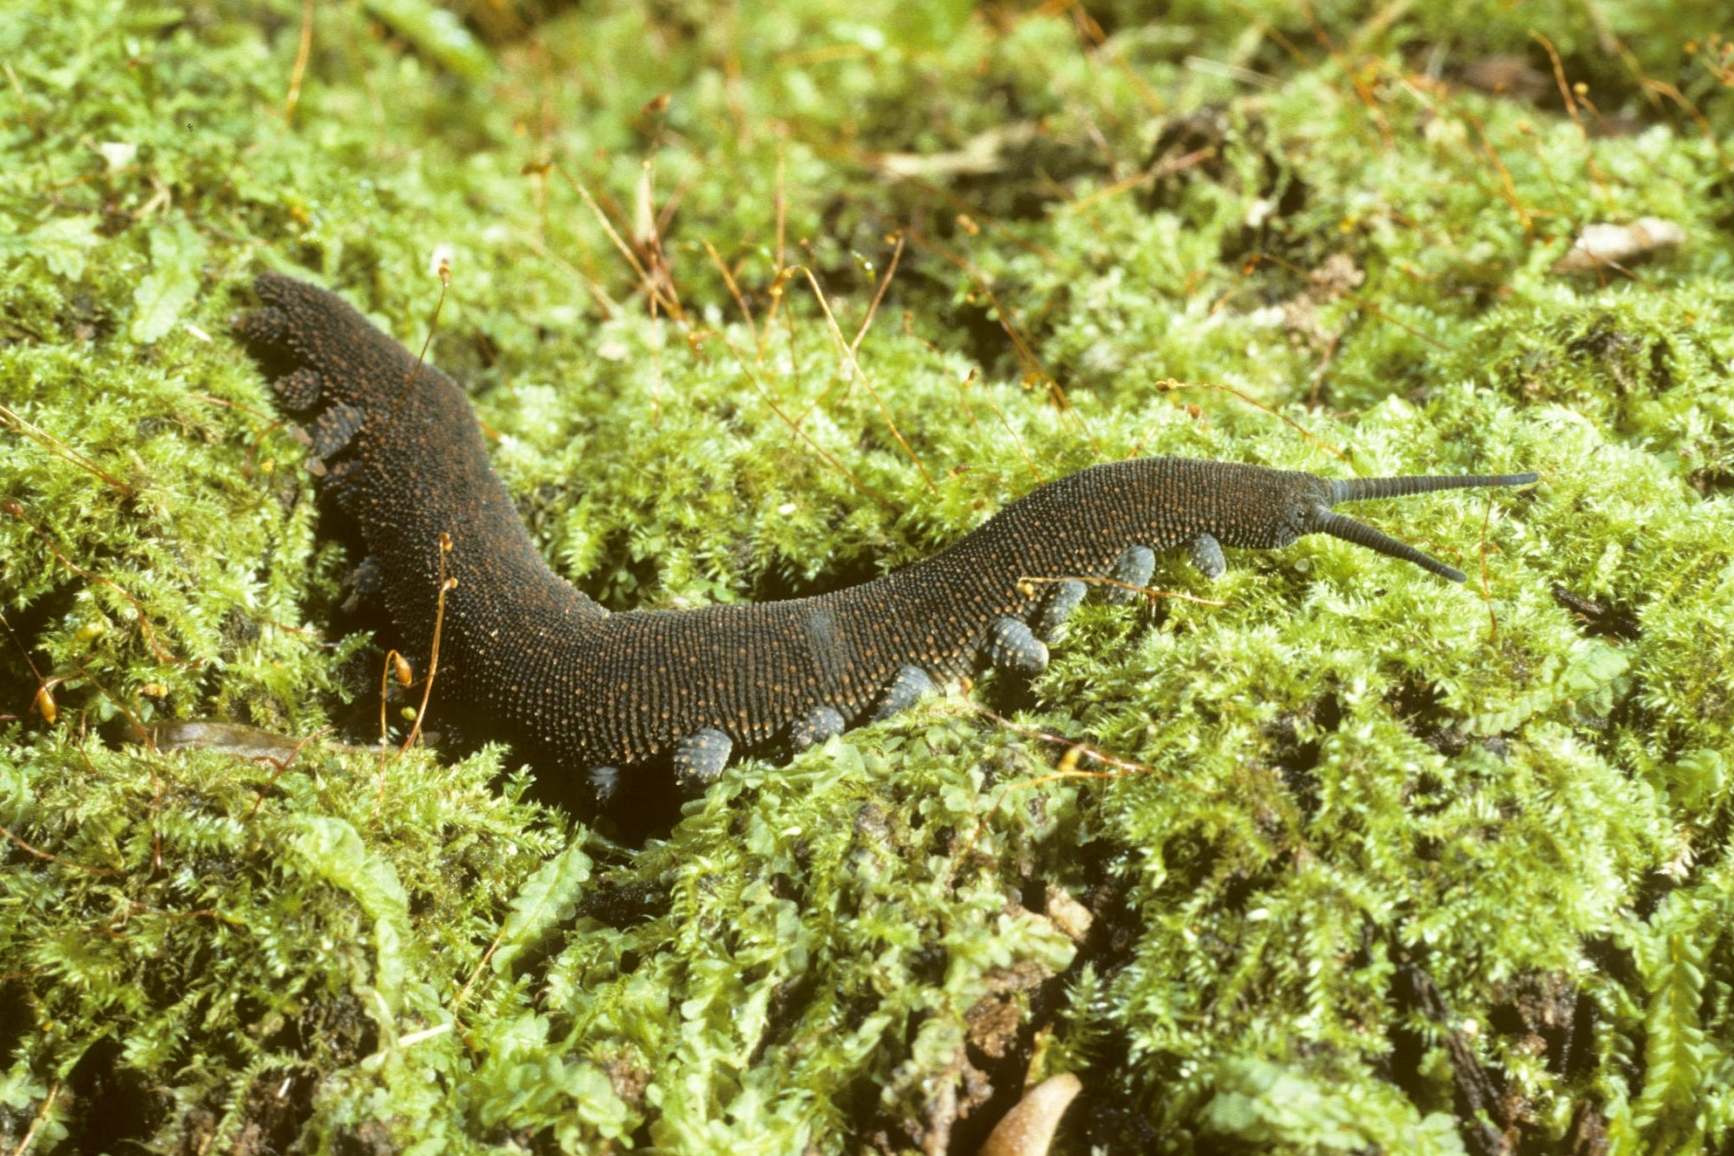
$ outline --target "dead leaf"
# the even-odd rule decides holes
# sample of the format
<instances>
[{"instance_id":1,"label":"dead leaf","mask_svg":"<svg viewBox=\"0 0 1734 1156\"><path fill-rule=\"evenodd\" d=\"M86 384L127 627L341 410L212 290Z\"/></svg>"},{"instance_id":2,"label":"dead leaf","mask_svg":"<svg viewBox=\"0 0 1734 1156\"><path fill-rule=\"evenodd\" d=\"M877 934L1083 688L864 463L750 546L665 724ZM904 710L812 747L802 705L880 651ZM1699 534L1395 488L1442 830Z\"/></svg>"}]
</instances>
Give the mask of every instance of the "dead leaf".
<instances>
[{"instance_id":1,"label":"dead leaf","mask_svg":"<svg viewBox=\"0 0 1734 1156\"><path fill-rule=\"evenodd\" d=\"M1046 1156L1063 1113L1082 1089L1081 1080L1074 1074L1066 1073L1049 1078L1028 1091L997 1125L979 1151L979 1156Z\"/></svg>"},{"instance_id":2,"label":"dead leaf","mask_svg":"<svg viewBox=\"0 0 1734 1156\"><path fill-rule=\"evenodd\" d=\"M1626 266L1682 244L1685 240L1685 231L1677 223L1654 217L1645 217L1626 225L1599 223L1584 226L1570 250L1552 266L1554 273L1587 273Z\"/></svg>"}]
</instances>

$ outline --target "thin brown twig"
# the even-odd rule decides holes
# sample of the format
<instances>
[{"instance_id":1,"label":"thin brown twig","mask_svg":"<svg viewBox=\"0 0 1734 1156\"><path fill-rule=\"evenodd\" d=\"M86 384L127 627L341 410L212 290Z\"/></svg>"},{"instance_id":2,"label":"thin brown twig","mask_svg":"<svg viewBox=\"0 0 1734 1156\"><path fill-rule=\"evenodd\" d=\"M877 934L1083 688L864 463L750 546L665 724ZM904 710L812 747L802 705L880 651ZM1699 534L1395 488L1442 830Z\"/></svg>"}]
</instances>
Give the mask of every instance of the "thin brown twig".
<instances>
[{"instance_id":1,"label":"thin brown twig","mask_svg":"<svg viewBox=\"0 0 1734 1156\"><path fill-rule=\"evenodd\" d=\"M288 92L285 99L284 118L286 123L292 123L299 99L302 85L309 62L313 39L313 29L315 9L315 0L304 0L297 52L292 68Z\"/></svg>"},{"instance_id":2,"label":"thin brown twig","mask_svg":"<svg viewBox=\"0 0 1734 1156\"><path fill-rule=\"evenodd\" d=\"M1078 214L1114 197L1136 188L1148 186L1197 166L1215 156L1217 149L1208 145L1176 157L1162 159L1149 168L1120 179L1069 202L1059 208L1058 212L1067 215Z\"/></svg>"},{"instance_id":3,"label":"thin brown twig","mask_svg":"<svg viewBox=\"0 0 1734 1156\"><path fill-rule=\"evenodd\" d=\"M1301 13L1307 21L1315 40L1329 56L1335 57L1338 53L1338 49L1325 26L1320 21L1309 0L1298 0Z\"/></svg>"},{"instance_id":4,"label":"thin brown twig","mask_svg":"<svg viewBox=\"0 0 1734 1156\"><path fill-rule=\"evenodd\" d=\"M858 331L850 346L852 355L857 352L869 329L880 305L896 272L906 241L905 237L900 231L896 236L895 246L886 271L879 283Z\"/></svg>"},{"instance_id":5,"label":"thin brown twig","mask_svg":"<svg viewBox=\"0 0 1734 1156\"><path fill-rule=\"evenodd\" d=\"M230 409L268 424L271 429L287 424L286 420L264 411L224 398L200 391L193 391L191 395L197 401L219 408Z\"/></svg>"},{"instance_id":6,"label":"thin brown twig","mask_svg":"<svg viewBox=\"0 0 1734 1156\"><path fill-rule=\"evenodd\" d=\"M1526 235L1532 235L1535 231L1534 216L1521 199L1514 178L1493 144L1484 123L1479 117L1465 112L1465 118L1479 137L1484 153L1493 164L1499 176L1501 194L1517 215Z\"/></svg>"},{"instance_id":7,"label":"thin brown twig","mask_svg":"<svg viewBox=\"0 0 1734 1156\"><path fill-rule=\"evenodd\" d=\"M702 244L740 312L752 336L761 363L764 355L764 345L751 309L731 272L709 239L705 239Z\"/></svg>"},{"instance_id":8,"label":"thin brown twig","mask_svg":"<svg viewBox=\"0 0 1734 1156\"><path fill-rule=\"evenodd\" d=\"M1089 575L1072 576L1021 576L1016 580L1020 586L1056 584L1073 581L1091 585L1118 589L1137 594L1149 600L1171 600L1184 601L1206 606L1221 608L1229 605L1228 601L1205 598L1179 591L1172 591L1130 583L1107 576ZM1033 594L1033 590L1025 593Z\"/></svg>"},{"instance_id":9,"label":"thin brown twig","mask_svg":"<svg viewBox=\"0 0 1734 1156\"><path fill-rule=\"evenodd\" d=\"M1000 326L1012 344L1014 353L1022 364L1026 373L1045 380L1052 378L1022 333L1013 322L1006 307L973 264L958 254L954 263L971 278L974 288L986 297ZM942 257L947 254L940 249Z\"/></svg>"},{"instance_id":10,"label":"thin brown twig","mask_svg":"<svg viewBox=\"0 0 1734 1156\"><path fill-rule=\"evenodd\" d=\"M521 235L521 240L530 251L563 269L582 283L605 319L614 317L622 311L618 303L614 301L597 277L548 247L543 236ZM546 174L551 164L525 164L523 171L537 182L534 187L542 192L545 201ZM580 241L580 245L589 257L589 248Z\"/></svg>"},{"instance_id":11,"label":"thin brown twig","mask_svg":"<svg viewBox=\"0 0 1734 1156\"><path fill-rule=\"evenodd\" d=\"M212 908L203 908L184 911L175 911L152 907L133 901L104 927L110 934L121 932L134 917L154 917L170 921L186 919L209 919L222 922L235 927L244 926L243 922Z\"/></svg>"},{"instance_id":12,"label":"thin brown twig","mask_svg":"<svg viewBox=\"0 0 1734 1156\"><path fill-rule=\"evenodd\" d=\"M647 297L671 317L679 320L684 316L679 303L665 299L662 295L655 279L640 261L629 243L623 238L585 185L557 164L552 168L576 191L595 217L611 242L636 274Z\"/></svg>"},{"instance_id":13,"label":"thin brown twig","mask_svg":"<svg viewBox=\"0 0 1734 1156\"><path fill-rule=\"evenodd\" d=\"M496 934L454 998L451 1007L454 1018L467 1000L470 991L478 978L496 953L503 940L506 924L502 921Z\"/></svg>"},{"instance_id":14,"label":"thin brown twig","mask_svg":"<svg viewBox=\"0 0 1734 1156\"><path fill-rule=\"evenodd\" d=\"M394 402L394 410L406 398L415 381L419 379L426 360L426 355L436 332L451 281L451 267L448 258L442 257L436 272L441 284L439 295L429 320L428 329L417 355L416 363L406 376Z\"/></svg>"},{"instance_id":15,"label":"thin brown twig","mask_svg":"<svg viewBox=\"0 0 1734 1156\"><path fill-rule=\"evenodd\" d=\"M1449 352L1451 347L1414 326L1391 314L1375 302L1357 296L1355 299L1358 307L1362 308L1381 320L1400 328L1412 336L1441 351Z\"/></svg>"},{"instance_id":16,"label":"thin brown twig","mask_svg":"<svg viewBox=\"0 0 1734 1156\"><path fill-rule=\"evenodd\" d=\"M786 176L786 151L782 143L779 142L774 198L775 232L775 272L779 277L787 267L786 256L786 212L787 206L785 180Z\"/></svg>"},{"instance_id":17,"label":"thin brown twig","mask_svg":"<svg viewBox=\"0 0 1734 1156\"><path fill-rule=\"evenodd\" d=\"M0 825L0 833L28 854L42 861L57 863L63 862L60 857L40 849L31 844L3 825Z\"/></svg>"},{"instance_id":18,"label":"thin brown twig","mask_svg":"<svg viewBox=\"0 0 1734 1156\"><path fill-rule=\"evenodd\" d=\"M1105 451L1088 420L1073 406L1057 378L1047 370L1023 334L1012 320L1008 309L989 285L987 277L964 256L918 234L914 237L918 244L924 244L971 279L973 288L987 299L997 321L1011 343L1015 354L1027 378L1043 384L1056 408L1074 422L1097 457L1104 456Z\"/></svg>"},{"instance_id":19,"label":"thin brown twig","mask_svg":"<svg viewBox=\"0 0 1734 1156\"><path fill-rule=\"evenodd\" d=\"M1011 438L1033 479L1039 483L1045 480L1024 439L1010 423L1004 411L988 396L983 396L983 402L992 411ZM970 424L979 428L973 407L969 400L969 389L978 379L978 369L972 366L959 385L959 396ZM936 354L942 352L934 344L914 333L906 315L905 331Z\"/></svg>"},{"instance_id":20,"label":"thin brown twig","mask_svg":"<svg viewBox=\"0 0 1734 1156\"><path fill-rule=\"evenodd\" d=\"M937 485L898 427L887 404L868 378L844 336L820 285L809 267L801 266L800 270L805 277L820 305L830 331L849 368L853 371L854 379L860 381L874 401L894 438L917 469L930 491L939 493Z\"/></svg>"},{"instance_id":21,"label":"thin brown twig","mask_svg":"<svg viewBox=\"0 0 1734 1156\"><path fill-rule=\"evenodd\" d=\"M1542 46L1549 58L1555 83L1570 118L1581 134L1584 129L1578 106L1564 70L1563 62L1551 40L1537 29L1530 29L1530 37Z\"/></svg>"},{"instance_id":22,"label":"thin brown twig","mask_svg":"<svg viewBox=\"0 0 1734 1156\"><path fill-rule=\"evenodd\" d=\"M266 790L274 786L297 760L305 747L331 731L332 727L327 726L318 729L308 735L296 740L287 757L281 758L267 756L264 760L273 766L273 772L266 784L257 791L254 803L243 822L250 822L256 815L263 803Z\"/></svg>"},{"instance_id":23,"label":"thin brown twig","mask_svg":"<svg viewBox=\"0 0 1734 1156\"><path fill-rule=\"evenodd\" d=\"M92 874L109 876L121 873L113 868L94 867L69 860L34 846L5 826L0 825L0 834L31 856L39 860L65 866Z\"/></svg>"},{"instance_id":24,"label":"thin brown twig","mask_svg":"<svg viewBox=\"0 0 1734 1156\"><path fill-rule=\"evenodd\" d=\"M1586 170L1592 181L1599 187L1605 183L1595 159L1594 149L1590 144L1588 132L1580 115L1578 102L1566 75L1563 62L1552 41L1539 30L1531 29L1530 36L1541 45L1550 59L1553 77L1568 114L1585 145L1586 155Z\"/></svg>"},{"instance_id":25,"label":"thin brown twig","mask_svg":"<svg viewBox=\"0 0 1734 1156\"><path fill-rule=\"evenodd\" d=\"M1355 56L1364 55L1386 31L1412 8L1412 0L1392 0L1359 25L1346 48L1348 53Z\"/></svg>"},{"instance_id":26,"label":"thin brown twig","mask_svg":"<svg viewBox=\"0 0 1734 1156\"><path fill-rule=\"evenodd\" d=\"M1108 56L1115 67L1133 87L1152 115L1159 116L1167 113L1169 105L1149 82L1138 68L1132 66L1117 47L1110 45L1105 31L1078 0L1061 0L1061 6L1071 15L1074 27L1081 38L1089 41L1091 48Z\"/></svg>"},{"instance_id":27,"label":"thin brown twig","mask_svg":"<svg viewBox=\"0 0 1734 1156\"><path fill-rule=\"evenodd\" d=\"M39 121L35 111L28 102L25 91L11 63L7 62L0 62L0 66L4 71L13 89L17 102L17 106L26 124L35 133L39 131Z\"/></svg>"},{"instance_id":28,"label":"thin brown twig","mask_svg":"<svg viewBox=\"0 0 1734 1156\"><path fill-rule=\"evenodd\" d=\"M0 421L10 426L24 436L39 443L57 455L92 474L125 497L131 497L134 492L133 487L106 470L59 438L36 426L4 404L0 404Z\"/></svg>"},{"instance_id":29,"label":"thin brown twig","mask_svg":"<svg viewBox=\"0 0 1734 1156\"><path fill-rule=\"evenodd\" d=\"M1330 336L1317 364L1310 375L1310 384L1307 403L1308 408L1316 409L1318 407L1324 381L1336 356L1347 328L1346 324L1334 331Z\"/></svg>"},{"instance_id":30,"label":"thin brown twig","mask_svg":"<svg viewBox=\"0 0 1734 1156\"><path fill-rule=\"evenodd\" d=\"M428 669L416 718L409 734L398 752L398 757L412 748L420 736L438 669L441 641L448 592L458 586L456 577L448 577L446 559L453 547L449 534L442 532L439 539L438 576L439 585L436 597L436 612L432 635Z\"/></svg>"},{"instance_id":31,"label":"thin brown twig","mask_svg":"<svg viewBox=\"0 0 1734 1156\"><path fill-rule=\"evenodd\" d=\"M1010 423L1002 408L989 397L984 397L984 402L995 415L1012 440L1033 479L1038 483L1045 481L1044 475L1037 465L1025 440ZM968 386L968 378L964 383Z\"/></svg>"},{"instance_id":32,"label":"thin brown twig","mask_svg":"<svg viewBox=\"0 0 1734 1156\"><path fill-rule=\"evenodd\" d=\"M379 692L380 746L382 764L385 749L389 744L389 726L387 717L389 681L395 676L399 684L407 687L413 683L413 671L405 657L396 648L390 648L382 667Z\"/></svg>"},{"instance_id":33,"label":"thin brown twig","mask_svg":"<svg viewBox=\"0 0 1734 1156\"><path fill-rule=\"evenodd\" d=\"M673 303L677 311L671 314L678 322L683 316L680 297L662 245L661 234L665 230L686 185L675 191L660 214L654 210L653 166L649 160L641 162L640 180L636 190L633 235L632 239L639 251L643 253L647 269L665 291L667 300Z\"/></svg>"},{"instance_id":34,"label":"thin brown twig","mask_svg":"<svg viewBox=\"0 0 1734 1156\"><path fill-rule=\"evenodd\" d=\"M52 686L61 680L51 680L44 677L32 658L28 649L7 620L3 612L0 612L0 629L4 629L37 681L38 687L36 702L39 713L43 714L44 720L51 725L54 721L53 712Z\"/></svg>"},{"instance_id":35,"label":"thin brown twig","mask_svg":"<svg viewBox=\"0 0 1734 1156\"><path fill-rule=\"evenodd\" d=\"M815 442L804 430L801 424L787 414L755 372L746 358L725 333L721 339L734 355L756 390L777 417L824 462L841 473L859 490L885 505L890 505L887 500L853 473L846 465Z\"/></svg>"},{"instance_id":36,"label":"thin brown twig","mask_svg":"<svg viewBox=\"0 0 1734 1156\"><path fill-rule=\"evenodd\" d=\"M1644 90L1667 98L1672 101L1694 121L1706 141L1726 168L1730 163L1720 138L1701 109L1681 92L1675 85L1642 75L1641 84Z\"/></svg>"},{"instance_id":37,"label":"thin brown twig","mask_svg":"<svg viewBox=\"0 0 1734 1156\"><path fill-rule=\"evenodd\" d=\"M36 1136L44 1124L62 1088L62 1083L57 1079L49 1088L29 1127L12 1152L12 1156L23 1156L31 1150Z\"/></svg>"},{"instance_id":38,"label":"thin brown twig","mask_svg":"<svg viewBox=\"0 0 1734 1156\"><path fill-rule=\"evenodd\" d=\"M76 677L96 688L128 722L135 733L143 732L148 734L148 730L128 703L113 692L101 681L94 677L84 665L76 665L75 669ZM154 737L147 740L147 746L154 751ZM58 681L71 682L72 677L64 677ZM83 711L80 715L82 729L83 721Z\"/></svg>"}]
</instances>

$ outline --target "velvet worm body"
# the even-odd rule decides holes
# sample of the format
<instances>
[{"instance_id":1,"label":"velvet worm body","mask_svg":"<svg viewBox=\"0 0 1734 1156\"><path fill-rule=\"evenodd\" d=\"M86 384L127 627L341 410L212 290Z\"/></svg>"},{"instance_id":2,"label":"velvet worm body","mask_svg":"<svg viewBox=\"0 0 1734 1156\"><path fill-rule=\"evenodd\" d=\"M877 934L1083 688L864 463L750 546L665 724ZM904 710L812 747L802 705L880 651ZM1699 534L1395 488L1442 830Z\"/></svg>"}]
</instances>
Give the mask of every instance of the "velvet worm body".
<instances>
[{"instance_id":1,"label":"velvet worm body","mask_svg":"<svg viewBox=\"0 0 1734 1156\"><path fill-rule=\"evenodd\" d=\"M326 290L270 273L255 282L261 306L240 320L238 332L273 382L281 408L307 425L323 491L358 526L366 551L360 572L373 581L409 654L428 656L435 622L442 534L452 541L441 653L441 699L463 700L490 736L508 739L546 776L583 784L595 803L605 803L645 767L664 766L685 794L715 779L733 753L801 748L908 707L941 680L987 665L1028 675L1046 667L1047 645L1089 590L1082 577L1106 577L1117 601L1149 581L1157 552L1181 547L1210 578L1224 570L1223 547L1275 550L1309 533L1329 533L1461 583L1462 573L1332 508L1339 503L1459 488L1529 484L1536 474L1339 480L1230 462L1157 457L1102 464L1038 487L944 550L870 582L809 598L674 611L609 612L552 572L541 558L492 468L474 415L461 389ZM1071 576L1036 586L1027 576Z\"/></svg>"}]
</instances>

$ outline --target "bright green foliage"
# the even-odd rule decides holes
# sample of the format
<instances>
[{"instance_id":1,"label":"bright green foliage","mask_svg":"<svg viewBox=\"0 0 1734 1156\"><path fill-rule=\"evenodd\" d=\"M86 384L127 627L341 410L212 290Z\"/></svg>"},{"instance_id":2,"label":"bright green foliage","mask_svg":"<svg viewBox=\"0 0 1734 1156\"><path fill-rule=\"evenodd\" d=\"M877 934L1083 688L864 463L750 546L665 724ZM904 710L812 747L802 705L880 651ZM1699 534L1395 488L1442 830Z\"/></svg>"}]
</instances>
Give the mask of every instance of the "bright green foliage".
<instances>
[{"instance_id":1,"label":"bright green foliage","mask_svg":"<svg viewBox=\"0 0 1734 1156\"><path fill-rule=\"evenodd\" d=\"M971 1150L1028 1076L1081 1075L1068 1150L1431 1151L1697 1150L1734 1143L1734 504L1734 70L1719 3L1197 4L975 11L962 3L582 4L492 41L506 5L393 0L318 6L292 111L303 4L25 0L0 28L0 854L0 1150L576 1150L758 1151ZM1534 490L1419 498L1362 512L1473 575L1464 589L1331 539L1232 561L1214 588L1176 564L1158 582L1211 601L1084 609L1031 694L989 683L777 765L745 761L638 852L534 802L502 752L372 751L381 652L338 626L343 549L320 538L302 450L226 327L260 268L322 279L414 346L436 312L435 253L453 270L429 354L471 387L501 470L553 565L610 606L677 606L825 589L922 556L1043 479L1128 454L1183 453L1345 474L1541 470ZM132 728L174 718L244 722L309 741L275 762L137 744ZM1651 216L1681 227L1679 247L1596 275L1555 268L1583 226ZM853 343L894 258L897 270L854 354L840 352L808 274ZM1080 943L1043 907L1062 889L1095 913ZM658 285L656 308L599 212ZM1119 772L1077 754L1037 730L1113 755ZM1497 64L1509 92L1471 84Z\"/></svg>"}]
</instances>

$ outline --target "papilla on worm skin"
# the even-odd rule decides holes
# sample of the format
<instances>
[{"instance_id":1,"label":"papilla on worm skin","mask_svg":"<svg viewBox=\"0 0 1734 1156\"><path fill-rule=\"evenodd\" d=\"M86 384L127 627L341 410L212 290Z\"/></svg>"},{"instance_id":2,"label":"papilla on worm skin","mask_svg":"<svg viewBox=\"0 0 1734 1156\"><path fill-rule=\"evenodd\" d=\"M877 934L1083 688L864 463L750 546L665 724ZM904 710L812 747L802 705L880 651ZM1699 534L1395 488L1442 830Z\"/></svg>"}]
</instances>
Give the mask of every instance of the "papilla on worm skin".
<instances>
[{"instance_id":1,"label":"papilla on worm skin","mask_svg":"<svg viewBox=\"0 0 1734 1156\"><path fill-rule=\"evenodd\" d=\"M1209 578L1224 570L1223 547L1276 550L1307 534L1326 533L1461 582L1462 573L1332 508L1339 503L1459 488L1529 484L1536 474L1329 480L1304 473L1226 462L1157 457L1102 464L1036 488L939 553L867 583L812 597L674 611L610 612L549 570L489 463L475 416L460 388L324 289L267 273L254 283L260 306L237 322L238 333L273 383L281 409L306 424L322 494L356 525L364 551L357 584L380 596L405 650L423 671L432 649L441 572L451 576L441 624L438 699L443 710L458 705L482 737L508 739L557 796L584 808L670 813L679 796L701 791L734 755L796 750L907 708L937 683L985 665L1026 676L1041 671L1067 616L1093 588L1122 602L1150 580L1157 553L1181 547ZM1028 576L1064 576L1036 586Z\"/></svg>"}]
</instances>

